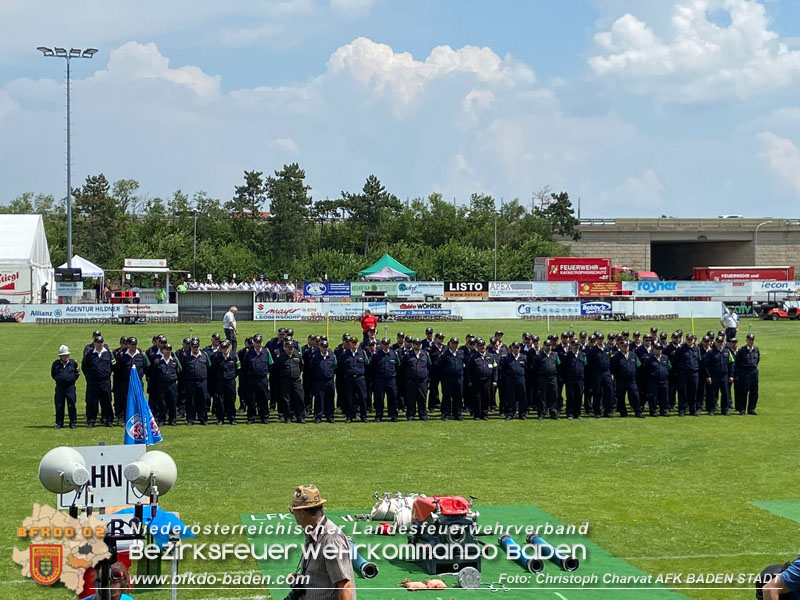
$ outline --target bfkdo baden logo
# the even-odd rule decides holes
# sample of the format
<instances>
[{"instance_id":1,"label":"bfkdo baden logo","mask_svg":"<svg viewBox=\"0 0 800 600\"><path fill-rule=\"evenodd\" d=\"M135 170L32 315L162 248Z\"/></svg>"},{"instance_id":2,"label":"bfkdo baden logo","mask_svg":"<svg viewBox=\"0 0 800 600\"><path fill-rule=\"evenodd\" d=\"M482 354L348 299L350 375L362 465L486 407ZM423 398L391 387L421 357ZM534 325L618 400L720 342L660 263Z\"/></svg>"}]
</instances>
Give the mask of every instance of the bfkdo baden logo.
<instances>
[{"instance_id":1,"label":"bfkdo baden logo","mask_svg":"<svg viewBox=\"0 0 800 600\"><path fill-rule=\"evenodd\" d=\"M51 585L59 581L66 587L80 596L84 585L84 572L102 560L111 558L111 554L104 540L106 525L94 516L83 519L74 518L49 506L34 504L32 515L24 520L21 527L17 527L17 538L21 540L29 539L31 543L27 551L13 548L13 561L21 567L22 576L31 578L40 585Z\"/></svg>"},{"instance_id":2,"label":"bfkdo baden logo","mask_svg":"<svg viewBox=\"0 0 800 600\"><path fill-rule=\"evenodd\" d=\"M29 549L29 557L31 573L31 577L38 583L44 585L50 585L56 582L60 578L62 571L63 549L62 545L46 544L32 544Z\"/></svg>"}]
</instances>

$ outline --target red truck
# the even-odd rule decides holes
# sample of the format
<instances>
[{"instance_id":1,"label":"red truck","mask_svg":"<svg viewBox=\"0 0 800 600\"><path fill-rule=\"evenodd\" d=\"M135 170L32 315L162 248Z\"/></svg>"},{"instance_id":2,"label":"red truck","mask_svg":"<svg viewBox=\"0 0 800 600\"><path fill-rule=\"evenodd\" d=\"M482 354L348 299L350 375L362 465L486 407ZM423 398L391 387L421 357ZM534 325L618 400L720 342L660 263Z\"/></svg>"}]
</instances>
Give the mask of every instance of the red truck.
<instances>
[{"instance_id":1,"label":"red truck","mask_svg":"<svg viewBox=\"0 0 800 600\"><path fill-rule=\"evenodd\" d=\"M712 267L694 267L693 279L697 281L756 281L760 280L769 281L794 281L795 271L793 266L716 266Z\"/></svg>"}]
</instances>

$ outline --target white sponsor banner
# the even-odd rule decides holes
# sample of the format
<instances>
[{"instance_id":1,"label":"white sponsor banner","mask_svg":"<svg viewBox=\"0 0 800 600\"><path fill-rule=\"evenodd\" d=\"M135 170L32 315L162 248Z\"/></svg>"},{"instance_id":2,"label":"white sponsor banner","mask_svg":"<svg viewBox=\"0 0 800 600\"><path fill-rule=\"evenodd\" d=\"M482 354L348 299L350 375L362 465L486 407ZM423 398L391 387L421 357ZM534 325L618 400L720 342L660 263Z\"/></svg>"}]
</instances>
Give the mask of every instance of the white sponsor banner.
<instances>
[{"instance_id":1,"label":"white sponsor banner","mask_svg":"<svg viewBox=\"0 0 800 600\"><path fill-rule=\"evenodd\" d=\"M577 297L577 282L516 281L489 281L489 298L554 298Z\"/></svg>"},{"instance_id":2,"label":"white sponsor banner","mask_svg":"<svg viewBox=\"0 0 800 600\"><path fill-rule=\"evenodd\" d=\"M725 311L725 304L719 301L658 301L638 300L634 301L612 301L612 311L631 315L652 316L677 314L679 318L719 318Z\"/></svg>"},{"instance_id":3,"label":"white sponsor banner","mask_svg":"<svg viewBox=\"0 0 800 600\"><path fill-rule=\"evenodd\" d=\"M574 316L579 317L581 313L580 304L579 300L574 302L523 302L517 304L516 313L520 317L544 315L557 316Z\"/></svg>"},{"instance_id":4,"label":"white sponsor banner","mask_svg":"<svg viewBox=\"0 0 800 600\"><path fill-rule=\"evenodd\" d=\"M383 302L317 302L309 303L297 302L279 303L256 302L253 307L254 320L300 320L311 317L322 318L326 316L337 317L361 317L365 308L377 315L383 315L387 313L387 303Z\"/></svg>"},{"instance_id":5,"label":"white sponsor banner","mask_svg":"<svg viewBox=\"0 0 800 600\"><path fill-rule=\"evenodd\" d=\"M399 282L397 285L397 298L417 298L422 299L429 297L441 298L444 294L444 282L422 282L411 281L407 282Z\"/></svg>"},{"instance_id":6,"label":"white sponsor banner","mask_svg":"<svg viewBox=\"0 0 800 600\"><path fill-rule=\"evenodd\" d=\"M796 293L800 288L800 281L761 281L757 282L747 282L751 289L750 295L765 295L770 292L779 292Z\"/></svg>"},{"instance_id":7,"label":"white sponsor banner","mask_svg":"<svg viewBox=\"0 0 800 600\"><path fill-rule=\"evenodd\" d=\"M631 281L622 283L622 290L629 292L638 297L721 297L732 295L736 288L728 282L702 281ZM739 286L741 293L746 295L747 291L744 286Z\"/></svg>"},{"instance_id":8,"label":"white sponsor banner","mask_svg":"<svg viewBox=\"0 0 800 600\"><path fill-rule=\"evenodd\" d=\"M140 259L126 258L124 261L124 266L132 268L167 268L167 263L166 259Z\"/></svg>"},{"instance_id":9,"label":"white sponsor banner","mask_svg":"<svg viewBox=\"0 0 800 600\"><path fill-rule=\"evenodd\" d=\"M104 304L10 304L0 306L0 322L8 322L12 321L30 323L43 319L66 321L84 319L109 319L128 316L157 317L178 317L178 304L140 304L136 305Z\"/></svg>"},{"instance_id":10,"label":"white sponsor banner","mask_svg":"<svg viewBox=\"0 0 800 600\"><path fill-rule=\"evenodd\" d=\"M30 300L31 292L30 269L24 268L7 268L0 269L0 298L5 298L12 302L24 301L26 295ZM39 290L34 291L38 294Z\"/></svg>"},{"instance_id":11,"label":"white sponsor banner","mask_svg":"<svg viewBox=\"0 0 800 600\"><path fill-rule=\"evenodd\" d=\"M67 282L61 282L55 281L55 292L57 297L69 297L82 295L83 291L83 281Z\"/></svg>"}]
</instances>

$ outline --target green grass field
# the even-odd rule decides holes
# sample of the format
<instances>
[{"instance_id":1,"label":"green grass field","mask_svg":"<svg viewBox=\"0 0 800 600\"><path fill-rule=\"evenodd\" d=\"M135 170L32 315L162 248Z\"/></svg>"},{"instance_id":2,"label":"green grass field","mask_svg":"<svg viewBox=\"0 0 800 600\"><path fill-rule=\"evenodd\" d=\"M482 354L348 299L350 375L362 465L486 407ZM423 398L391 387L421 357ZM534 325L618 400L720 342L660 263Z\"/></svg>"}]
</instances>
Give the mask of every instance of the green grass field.
<instances>
[{"instance_id":1,"label":"green grass field","mask_svg":"<svg viewBox=\"0 0 800 600\"><path fill-rule=\"evenodd\" d=\"M752 502L800 499L800 486L790 462L797 448L797 346L800 341L800 323L744 320L743 329L752 328L762 352L759 416L729 417L536 421L440 422L345 424L285 424L164 428L164 441L155 447L171 454L179 467L178 484L163 500L163 507L180 513L185 522L240 524L241 514L285 511L296 484L314 482L320 487L331 508L368 513L376 490L477 496L477 505L532 505L564 523L590 523L590 542L645 573L757 573L766 565L794 558L800 548L797 523L755 506ZM123 443L122 427L85 429L83 381L78 384L79 429L53 430L52 382L48 371L61 343L69 345L77 358L95 328L90 325L0 325L0 388L4 404L3 441L0 451L3 477L1 530L0 597L46 599L75 597L63 587L43 588L23 578L11 558L11 547L27 547L27 541L15 539L15 529L30 512L33 502L55 505L56 498L41 487L36 476L39 459L52 447ZM475 321L434 325L450 336L472 333L488 337L500 327L509 341L525 330L546 334L546 323L513 321ZM154 333L165 333L174 344L189 333L189 325L102 326L109 343L125 334L138 336L143 347ZM181 571L257 571L256 562L181 563ZM179 598L257 597L268 591L234 590L181 590ZM685 598L710 599L753 598L751 590L681 590ZM657 598L657 591L607 591L604 598ZM242 323L240 339L259 331L271 337L273 323ZM290 323L299 338L324 331L325 324ZM390 336L400 329L422 336L426 323L390 324ZM358 331L358 324L330 323L330 338ZM691 331L689 320L657 321L659 329ZM217 324L194 325L193 333L206 343ZM599 323L552 323L554 332L570 327L594 330ZM553 590L525 592L524 598L559 598ZM697 332L719 328L714 320L696 320ZM247 542L218 536L195 542ZM364 580L358 580L360 599L370 598ZM621 330L620 323L601 323L604 332ZM168 598L168 592L150 591L143 598ZM625 328L645 330L649 323L631 322ZM561 598L588 597L571 591L560 591ZM408 593L398 587L397 598Z\"/></svg>"}]
</instances>

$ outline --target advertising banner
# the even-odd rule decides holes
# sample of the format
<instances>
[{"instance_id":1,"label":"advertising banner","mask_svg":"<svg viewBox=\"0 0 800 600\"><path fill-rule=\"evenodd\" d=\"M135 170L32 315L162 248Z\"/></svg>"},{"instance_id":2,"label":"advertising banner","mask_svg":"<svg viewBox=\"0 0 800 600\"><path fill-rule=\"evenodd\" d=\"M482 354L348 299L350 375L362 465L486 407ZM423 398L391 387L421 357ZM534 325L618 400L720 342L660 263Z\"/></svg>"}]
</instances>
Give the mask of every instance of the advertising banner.
<instances>
[{"instance_id":1,"label":"advertising banner","mask_svg":"<svg viewBox=\"0 0 800 600\"><path fill-rule=\"evenodd\" d=\"M0 306L0 322L8 322L12 321L30 323L43 319L68 321L82 319L110 319L129 316L158 317L178 317L178 304L133 304L129 305L111 304L69 304L65 305L53 304L10 304Z\"/></svg>"},{"instance_id":2,"label":"advertising banner","mask_svg":"<svg viewBox=\"0 0 800 600\"><path fill-rule=\"evenodd\" d=\"M69 297L82 295L83 291L83 281L63 282L55 281L55 293L57 297Z\"/></svg>"},{"instance_id":3,"label":"advertising banner","mask_svg":"<svg viewBox=\"0 0 800 600\"><path fill-rule=\"evenodd\" d=\"M622 290L622 286L621 282L578 282L578 296L583 297L607 297L619 295Z\"/></svg>"},{"instance_id":4,"label":"advertising banner","mask_svg":"<svg viewBox=\"0 0 800 600\"><path fill-rule=\"evenodd\" d=\"M407 302L407 303L389 304L389 313L393 315L412 316L450 316L452 313L449 303L438 303L434 302L428 303L418 303Z\"/></svg>"},{"instance_id":5,"label":"advertising banner","mask_svg":"<svg viewBox=\"0 0 800 600\"><path fill-rule=\"evenodd\" d=\"M401 282L397 283L397 298L416 298L423 299L427 297L440 298L444 295L444 282L414 282Z\"/></svg>"},{"instance_id":6,"label":"advertising banner","mask_svg":"<svg viewBox=\"0 0 800 600\"><path fill-rule=\"evenodd\" d=\"M257 321L262 320L300 320L305 317L316 316L324 316L325 313L321 311L320 305L312 303L255 303L253 309L253 320ZM327 308L327 304L323 305Z\"/></svg>"},{"instance_id":7,"label":"advertising banner","mask_svg":"<svg viewBox=\"0 0 800 600\"><path fill-rule=\"evenodd\" d=\"M761 281L759 282L749 282L750 290L751 290L749 295L765 295L769 292L779 292L796 293L800 288L800 281Z\"/></svg>"},{"instance_id":8,"label":"advertising banner","mask_svg":"<svg viewBox=\"0 0 800 600\"><path fill-rule=\"evenodd\" d=\"M0 270L0 298L6 298L12 301L20 301L22 296L30 296L31 292L30 271L27 269L8 268Z\"/></svg>"},{"instance_id":9,"label":"advertising banner","mask_svg":"<svg viewBox=\"0 0 800 600\"><path fill-rule=\"evenodd\" d=\"M733 285L728 283L709 281L631 281L622 283L622 290L631 292L634 296L657 297L721 297L733 292Z\"/></svg>"},{"instance_id":10,"label":"advertising banner","mask_svg":"<svg viewBox=\"0 0 800 600\"><path fill-rule=\"evenodd\" d=\"M581 306L580 302L528 302L517 304L516 312L518 316L535 316L539 315L564 316L579 316L581 313Z\"/></svg>"},{"instance_id":11,"label":"advertising banner","mask_svg":"<svg viewBox=\"0 0 800 600\"><path fill-rule=\"evenodd\" d=\"M608 282L611 278L611 268L610 259L606 258L565 257L547 258L547 270L546 277L547 281L576 281L580 282L587 281Z\"/></svg>"},{"instance_id":12,"label":"advertising banner","mask_svg":"<svg viewBox=\"0 0 800 600\"><path fill-rule=\"evenodd\" d=\"M519 281L515 282L509 281L489 281L489 298L533 298L533 282L529 281Z\"/></svg>"},{"instance_id":13,"label":"advertising banner","mask_svg":"<svg viewBox=\"0 0 800 600\"><path fill-rule=\"evenodd\" d=\"M533 283L532 298L568 298L577 296L577 282L573 281L554 282L550 281L548 282L538 281Z\"/></svg>"},{"instance_id":14,"label":"advertising banner","mask_svg":"<svg viewBox=\"0 0 800 600\"><path fill-rule=\"evenodd\" d=\"M741 301L737 302L726 302L724 303L727 308L734 308L734 312L741 317L755 317L759 316L754 312L753 302L749 301Z\"/></svg>"},{"instance_id":15,"label":"advertising banner","mask_svg":"<svg viewBox=\"0 0 800 600\"><path fill-rule=\"evenodd\" d=\"M166 259L142 259L126 258L124 261L124 266L131 268L167 268L167 263Z\"/></svg>"},{"instance_id":16,"label":"advertising banner","mask_svg":"<svg viewBox=\"0 0 800 600\"><path fill-rule=\"evenodd\" d=\"M581 315L589 315L612 314L612 304L610 301L594 300L592 301L581 301L580 306L580 311Z\"/></svg>"},{"instance_id":17,"label":"advertising banner","mask_svg":"<svg viewBox=\"0 0 800 600\"><path fill-rule=\"evenodd\" d=\"M364 292L376 292L381 291L385 292L387 297L397 297L398 282L351 282L350 285L351 291L350 295L354 298L361 298Z\"/></svg>"},{"instance_id":18,"label":"advertising banner","mask_svg":"<svg viewBox=\"0 0 800 600\"><path fill-rule=\"evenodd\" d=\"M303 287L303 295L307 297L319 298L328 297L344 297L349 298L351 294L350 282L304 282Z\"/></svg>"},{"instance_id":19,"label":"advertising banner","mask_svg":"<svg viewBox=\"0 0 800 600\"><path fill-rule=\"evenodd\" d=\"M484 298L488 297L488 282L445 282L444 287L444 298Z\"/></svg>"}]
</instances>

